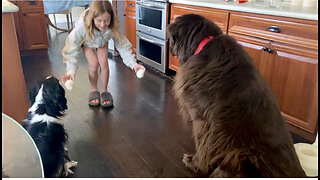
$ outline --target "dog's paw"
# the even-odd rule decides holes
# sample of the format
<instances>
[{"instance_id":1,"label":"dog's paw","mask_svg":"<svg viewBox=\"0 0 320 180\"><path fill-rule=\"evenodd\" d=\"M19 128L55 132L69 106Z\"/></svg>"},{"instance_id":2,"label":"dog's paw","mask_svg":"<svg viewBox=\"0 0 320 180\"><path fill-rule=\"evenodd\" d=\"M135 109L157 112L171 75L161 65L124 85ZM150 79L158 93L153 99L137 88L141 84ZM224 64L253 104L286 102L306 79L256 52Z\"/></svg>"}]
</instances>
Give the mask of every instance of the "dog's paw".
<instances>
[{"instance_id":1,"label":"dog's paw","mask_svg":"<svg viewBox=\"0 0 320 180\"><path fill-rule=\"evenodd\" d=\"M197 172L197 168L195 166L193 160L193 156L195 155L184 154L183 156L183 160L182 160L186 167L190 168L191 169L195 172Z\"/></svg>"},{"instance_id":2,"label":"dog's paw","mask_svg":"<svg viewBox=\"0 0 320 180\"><path fill-rule=\"evenodd\" d=\"M64 175L67 176L69 175L67 174L74 174L74 173L71 169L71 168L76 167L77 167L78 162L74 161L69 161L65 163L64 166L65 170Z\"/></svg>"},{"instance_id":3,"label":"dog's paw","mask_svg":"<svg viewBox=\"0 0 320 180\"><path fill-rule=\"evenodd\" d=\"M185 165L188 166L188 163L189 165L192 161L193 155L185 154L183 156L183 160L182 160Z\"/></svg>"}]
</instances>

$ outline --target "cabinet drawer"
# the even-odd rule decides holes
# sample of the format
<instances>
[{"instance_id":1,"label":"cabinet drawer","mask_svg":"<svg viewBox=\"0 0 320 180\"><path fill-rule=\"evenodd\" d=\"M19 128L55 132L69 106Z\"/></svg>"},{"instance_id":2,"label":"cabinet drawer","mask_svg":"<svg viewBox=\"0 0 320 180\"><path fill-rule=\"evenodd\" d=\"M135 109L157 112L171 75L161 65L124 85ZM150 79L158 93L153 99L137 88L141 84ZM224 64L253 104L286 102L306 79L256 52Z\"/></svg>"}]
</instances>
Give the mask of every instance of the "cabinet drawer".
<instances>
[{"instance_id":1,"label":"cabinet drawer","mask_svg":"<svg viewBox=\"0 0 320 180\"><path fill-rule=\"evenodd\" d=\"M125 5L126 11L135 12L136 12L136 6L135 1L129 0L130 1L125 1Z\"/></svg>"},{"instance_id":2,"label":"cabinet drawer","mask_svg":"<svg viewBox=\"0 0 320 180\"><path fill-rule=\"evenodd\" d=\"M189 13L199 14L211 20L217 24L221 29L224 33L227 33L228 21L229 16L229 12L224 10L209 8L194 6L185 5L177 4L172 4L171 11L171 20L173 20L177 17L186 14L191 14Z\"/></svg>"},{"instance_id":3,"label":"cabinet drawer","mask_svg":"<svg viewBox=\"0 0 320 180\"><path fill-rule=\"evenodd\" d=\"M318 21L280 17L265 15L246 13L231 12L230 15L229 28L228 32L242 34L275 41L297 45L314 49L318 50Z\"/></svg>"},{"instance_id":4,"label":"cabinet drawer","mask_svg":"<svg viewBox=\"0 0 320 180\"><path fill-rule=\"evenodd\" d=\"M18 3L18 5L20 9L36 9L43 8L43 1L35 0L36 1L31 1L27 0L29 1L17 1Z\"/></svg>"}]
</instances>

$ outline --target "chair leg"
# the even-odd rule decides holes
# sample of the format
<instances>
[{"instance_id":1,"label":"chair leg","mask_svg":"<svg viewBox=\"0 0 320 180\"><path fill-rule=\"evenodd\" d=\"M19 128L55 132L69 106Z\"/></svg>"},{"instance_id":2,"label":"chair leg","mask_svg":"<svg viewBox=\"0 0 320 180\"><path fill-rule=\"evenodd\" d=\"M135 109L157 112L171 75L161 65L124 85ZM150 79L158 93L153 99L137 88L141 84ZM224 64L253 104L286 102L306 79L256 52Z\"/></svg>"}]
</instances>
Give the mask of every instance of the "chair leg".
<instances>
[{"instance_id":1,"label":"chair leg","mask_svg":"<svg viewBox=\"0 0 320 180\"><path fill-rule=\"evenodd\" d=\"M70 13L71 25L71 29L73 29L73 24L72 17L72 13Z\"/></svg>"},{"instance_id":2,"label":"chair leg","mask_svg":"<svg viewBox=\"0 0 320 180\"><path fill-rule=\"evenodd\" d=\"M68 31L70 31L69 20L69 16L70 15L66 14L67 19L67 23Z\"/></svg>"},{"instance_id":3,"label":"chair leg","mask_svg":"<svg viewBox=\"0 0 320 180\"><path fill-rule=\"evenodd\" d=\"M57 25L56 22L56 18L55 14L53 14L54 18L55 26Z\"/></svg>"}]
</instances>

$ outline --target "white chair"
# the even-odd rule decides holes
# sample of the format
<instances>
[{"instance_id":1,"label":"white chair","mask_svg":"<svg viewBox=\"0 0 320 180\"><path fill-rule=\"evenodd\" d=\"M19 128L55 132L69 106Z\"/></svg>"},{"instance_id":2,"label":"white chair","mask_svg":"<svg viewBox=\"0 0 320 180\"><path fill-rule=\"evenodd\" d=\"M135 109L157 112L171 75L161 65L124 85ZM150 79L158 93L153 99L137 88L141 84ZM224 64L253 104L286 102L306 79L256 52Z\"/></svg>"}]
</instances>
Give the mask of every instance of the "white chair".
<instances>
[{"instance_id":1,"label":"white chair","mask_svg":"<svg viewBox=\"0 0 320 180\"><path fill-rule=\"evenodd\" d=\"M68 31L70 31L73 27L72 16L72 8L62 11L53 13L55 26L56 26L56 19L55 15L58 14L65 14L67 19L67 23ZM70 15L71 25L71 29L70 28L69 21L69 17Z\"/></svg>"}]
</instances>

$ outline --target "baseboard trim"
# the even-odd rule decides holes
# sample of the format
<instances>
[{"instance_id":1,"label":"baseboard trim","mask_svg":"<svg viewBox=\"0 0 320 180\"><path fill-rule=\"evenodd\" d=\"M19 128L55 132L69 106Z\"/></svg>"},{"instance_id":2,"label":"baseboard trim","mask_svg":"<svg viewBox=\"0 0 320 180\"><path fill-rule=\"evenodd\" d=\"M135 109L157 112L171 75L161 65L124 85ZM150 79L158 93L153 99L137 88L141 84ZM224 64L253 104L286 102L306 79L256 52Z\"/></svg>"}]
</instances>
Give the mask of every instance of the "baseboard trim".
<instances>
[{"instance_id":1,"label":"baseboard trim","mask_svg":"<svg viewBox=\"0 0 320 180\"><path fill-rule=\"evenodd\" d=\"M20 56L26 56L38 54L48 54L48 49L37 49L35 50L20 50Z\"/></svg>"}]
</instances>

